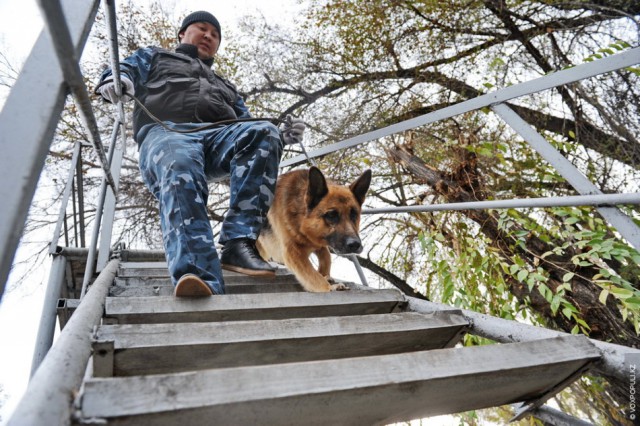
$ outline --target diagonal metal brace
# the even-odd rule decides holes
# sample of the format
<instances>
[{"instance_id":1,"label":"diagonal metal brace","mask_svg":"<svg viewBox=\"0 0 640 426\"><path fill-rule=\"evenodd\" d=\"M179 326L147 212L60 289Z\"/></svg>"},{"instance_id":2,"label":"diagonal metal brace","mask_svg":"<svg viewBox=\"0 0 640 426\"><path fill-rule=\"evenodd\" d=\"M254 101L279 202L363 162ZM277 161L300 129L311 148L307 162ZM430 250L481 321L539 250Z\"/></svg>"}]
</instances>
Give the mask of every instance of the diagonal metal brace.
<instances>
[{"instance_id":1,"label":"diagonal metal brace","mask_svg":"<svg viewBox=\"0 0 640 426\"><path fill-rule=\"evenodd\" d=\"M546 391L543 395L535 399L514 405L515 411L514 417L509 421L512 422L520 420L531 413L531 411L541 407L546 401L578 379L589 369L591 362L588 362L564 380Z\"/></svg>"}]
</instances>

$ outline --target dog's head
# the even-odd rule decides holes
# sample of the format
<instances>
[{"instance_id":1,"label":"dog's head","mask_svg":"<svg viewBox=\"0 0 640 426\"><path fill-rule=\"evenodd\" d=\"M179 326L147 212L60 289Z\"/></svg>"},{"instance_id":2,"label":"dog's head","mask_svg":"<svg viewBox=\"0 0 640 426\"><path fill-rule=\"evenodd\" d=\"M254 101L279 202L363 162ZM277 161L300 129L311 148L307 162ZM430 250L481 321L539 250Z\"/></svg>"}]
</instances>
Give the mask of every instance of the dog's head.
<instances>
[{"instance_id":1,"label":"dog's head","mask_svg":"<svg viewBox=\"0 0 640 426\"><path fill-rule=\"evenodd\" d=\"M329 184L319 169L311 166L308 173L308 186L305 200L307 207L307 224L309 228L306 233L307 237L312 237L317 245L327 245L339 254L345 254L360 253L363 248L358 234L359 228L361 208L371 181L371 170L367 170L348 187L344 186Z\"/></svg>"}]
</instances>

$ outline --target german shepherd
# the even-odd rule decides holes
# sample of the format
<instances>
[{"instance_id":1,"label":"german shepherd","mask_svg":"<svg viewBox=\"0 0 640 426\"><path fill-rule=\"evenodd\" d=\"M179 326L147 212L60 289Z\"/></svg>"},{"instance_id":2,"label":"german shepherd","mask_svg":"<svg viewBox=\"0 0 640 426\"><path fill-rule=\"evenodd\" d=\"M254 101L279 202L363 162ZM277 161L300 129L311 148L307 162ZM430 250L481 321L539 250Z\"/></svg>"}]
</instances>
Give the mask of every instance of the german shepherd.
<instances>
[{"instance_id":1,"label":"german shepherd","mask_svg":"<svg viewBox=\"0 0 640 426\"><path fill-rule=\"evenodd\" d=\"M264 259L282 263L292 271L305 290L312 292L327 292L337 290L349 290L345 285L333 283L330 277L331 259L329 248L338 254L354 254L362 252L362 245L358 233L362 205L371 182L371 170L367 170L348 187L337 185L327 181L320 170L314 166L310 168L292 171L278 177L274 199L267 216L267 221L257 241L257 248ZM313 253L319 259L318 271L314 268L308 257Z\"/></svg>"}]
</instances>

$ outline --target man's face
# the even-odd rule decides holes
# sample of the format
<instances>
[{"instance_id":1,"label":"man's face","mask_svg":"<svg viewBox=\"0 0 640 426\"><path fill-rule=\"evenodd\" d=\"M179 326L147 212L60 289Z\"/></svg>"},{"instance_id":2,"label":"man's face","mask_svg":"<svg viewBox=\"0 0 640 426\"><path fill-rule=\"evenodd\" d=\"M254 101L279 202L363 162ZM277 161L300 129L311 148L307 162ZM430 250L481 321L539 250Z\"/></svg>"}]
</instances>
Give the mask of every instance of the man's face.
<instances>
[{"instance_id":1,"label":"man's face","mask_svg":"<svg viewBox=\"0 0 640 426\"><path fill-rule=\"evenodd\" d=\"M216 28L211 24L207 22L197 22L188 26L183 32L179 34L181 43L191 44L196 46L198 50L198 57L204 60L213 58L218 49L220 42L220 37Z\"/></svg>"}]
</instances>

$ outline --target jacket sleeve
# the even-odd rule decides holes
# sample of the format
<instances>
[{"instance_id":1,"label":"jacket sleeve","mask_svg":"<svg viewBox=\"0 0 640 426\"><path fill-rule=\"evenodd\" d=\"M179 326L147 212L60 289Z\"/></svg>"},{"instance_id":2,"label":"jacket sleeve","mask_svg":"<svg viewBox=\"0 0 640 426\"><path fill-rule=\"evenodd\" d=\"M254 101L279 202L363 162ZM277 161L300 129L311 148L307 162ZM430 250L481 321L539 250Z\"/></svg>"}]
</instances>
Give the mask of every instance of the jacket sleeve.
<instances>
[{"instance_id":1,"label":"jacket sleeve","mask_svg":"<svg viewBox=\"0 0 640 426\"><path fill-rule=\"evenodd\" d=\"M130 56L124 59L119 65L121 74L123 76L134 82L135 92L140 94L140 89L145 85L148 78L152 59L157 49L153 47L148 47L139 49ZM111 81L112 81L112 69L108 68L102 74L98 84L95 90L98 94L98 89L103 85Z\"/></svg>"},{"instance_id":2,"label":"jacket sleeve","mask_svg":"<svg viewBox=\"0 0 640 426\"><path fill-rule=\"evenodd\" d=\"M234 110L235 111L238 118L251 118L251 115L242 97L238 95L235 105L233 106Z\"/></svg>"}]
</instances>

